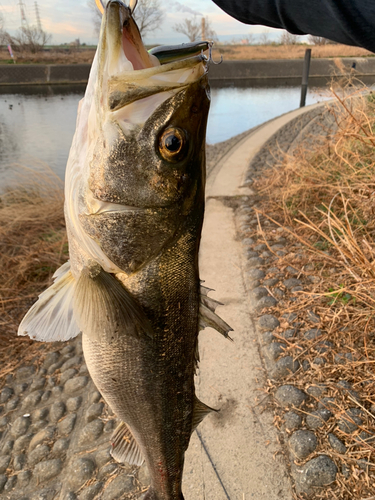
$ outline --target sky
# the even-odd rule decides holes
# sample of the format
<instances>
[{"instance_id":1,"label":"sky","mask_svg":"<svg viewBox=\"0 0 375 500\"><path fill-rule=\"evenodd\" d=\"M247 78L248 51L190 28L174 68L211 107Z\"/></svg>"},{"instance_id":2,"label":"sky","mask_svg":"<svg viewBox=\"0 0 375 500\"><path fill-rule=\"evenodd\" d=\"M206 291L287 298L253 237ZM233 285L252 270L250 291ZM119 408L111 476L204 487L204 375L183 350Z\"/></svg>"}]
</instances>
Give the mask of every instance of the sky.
<instances>
[{"instance_id":1,"label":"sky","mask_svg":"<svg viewBox=\"0 0 375 500\"><path fill-rule=\"evenodd\" d=\"M252 32L254 34L268 32L271 38L279 37L280 30L273 30L259 26L251 26L245 25L235 20L226 14L210 0L160 0L161 7L165 5L164 9L165 17L160 29L146 37L146 43L180 43L188 41L186 37L177 33L172 29L173 25L196 14L198 16L207 16L220 41L227 41L233 38L240 39ZM97 42L94 32L92 17L92 12L88 5L88 0L37 0L43 29L52 36L52 44L59 44L69 42L79 38L82 43L92 44ZM4 20L4 28L13 35L21 24L19 0L0 0L0 12ZM36 24L35 0L22 0L25 6L27 20L30 25Z\"/></svg>"}]
</instances>

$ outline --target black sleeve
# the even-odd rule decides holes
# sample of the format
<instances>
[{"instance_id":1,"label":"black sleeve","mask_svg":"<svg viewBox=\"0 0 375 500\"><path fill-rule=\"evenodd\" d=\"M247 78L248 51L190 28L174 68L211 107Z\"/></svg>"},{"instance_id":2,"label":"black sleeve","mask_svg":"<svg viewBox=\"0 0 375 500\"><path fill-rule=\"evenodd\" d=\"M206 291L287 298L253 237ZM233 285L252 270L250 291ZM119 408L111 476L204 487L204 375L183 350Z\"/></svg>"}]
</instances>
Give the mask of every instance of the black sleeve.
<instances>
[{"instance_id":1,"label":"black sleeve","mask_svg":"<svg viewBox=\"0 0 375 500\"><path fill-rule=\"evenodd\" d=\"M310 34L327 38L340 43L363 47L375 53L375 0L213 0L216 4L233 17L246 24L256 24L285 29L290 32L297 35Z\"/></svg>"}]
</instances>

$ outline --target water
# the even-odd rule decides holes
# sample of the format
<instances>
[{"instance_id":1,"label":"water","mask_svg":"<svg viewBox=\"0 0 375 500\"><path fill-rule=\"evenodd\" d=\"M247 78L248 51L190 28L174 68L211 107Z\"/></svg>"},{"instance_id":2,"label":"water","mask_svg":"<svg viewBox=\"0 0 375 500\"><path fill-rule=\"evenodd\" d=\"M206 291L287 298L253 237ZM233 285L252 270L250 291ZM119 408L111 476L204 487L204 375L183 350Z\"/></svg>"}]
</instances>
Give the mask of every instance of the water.
<instances>
[{"instance_id":1,"label":"water","mask_svg":"<svg viewBox=\"0 0 375 500\"><path fill-rule=\"evenodd\" d=\"M3 185L11 177L12 165L16 163L32 167L41 163L46 165L63 178L75 127L78 102L83 96L85 86L26 86L24 87L0 87L0 184ZM211 144L223 141L279 115L299 107L300 87L270 87L268 88L212 88L212 104L208 123L207 142ZM327 97L323 89L313 89L308 92L307 104L315 103Z\"/></svg>"}]
</instances>

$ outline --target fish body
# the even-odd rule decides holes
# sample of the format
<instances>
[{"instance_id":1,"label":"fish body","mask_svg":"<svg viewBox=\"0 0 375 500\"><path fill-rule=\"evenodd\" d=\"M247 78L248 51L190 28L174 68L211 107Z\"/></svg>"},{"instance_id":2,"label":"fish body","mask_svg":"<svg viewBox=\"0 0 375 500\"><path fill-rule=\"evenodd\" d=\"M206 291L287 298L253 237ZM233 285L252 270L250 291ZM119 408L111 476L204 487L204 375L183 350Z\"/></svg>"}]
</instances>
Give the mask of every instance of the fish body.
<instances>
[{"instance_id":1,"label":"fish body","mask_svg":"<svg viewBox=\"0 0 375 500\"><path fill-rule=\"evenodd\" d=\"M198 358L198 331L206 326L213 326L226 336L231 328L213 313L217 303L206 294L210 291L199 284L198 255L204 210L205 160L205 134L210 98L207 76L207 58L200 54L191 55L191 46L186 59L179 53L175 61L160 65L158 59L145 51L129 8L117 0L109 0L105 10L99 44L85 96L79 107L76 130L66 171L65 214L69 243L70 261L55 273L55 283L41 295L20 325L19 333L43 341L67 340L82 332L84 355L90 374L101 393L121 422L112 439L112 454L118 460L140 465L145 459L151 476L151 486L146 500L183 500L181 485L184 457L193 430L211 409L197 399L194 387L194 376Z\"/></svg>"}]
</instances>

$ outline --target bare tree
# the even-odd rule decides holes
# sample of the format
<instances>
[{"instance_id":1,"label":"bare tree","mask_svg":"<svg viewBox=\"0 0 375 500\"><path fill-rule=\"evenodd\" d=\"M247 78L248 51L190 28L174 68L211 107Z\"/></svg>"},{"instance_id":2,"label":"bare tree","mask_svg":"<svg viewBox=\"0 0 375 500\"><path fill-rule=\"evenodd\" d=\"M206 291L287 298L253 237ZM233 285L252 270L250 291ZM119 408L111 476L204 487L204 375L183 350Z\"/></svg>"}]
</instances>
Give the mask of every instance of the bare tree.
<instances>
[{"instance_id":1,"label":"bare tree","mask_svg":"<svg viewBox=\"0 0 375 500\"><path fill-rule=\"evenodd\" d=\"M331 42L327 39L326 38L313 35L309 35L308 39L310 43L314 44L315 45L325 45L330 43Z\"/></svg>"},{"instance_id":2,"label":"bare tree","mask_svg":"<svg viewBox=\"0 0 375 500\"><path fill-rule=\"evenodd\" d=\"M259 44L262 45L268 45L270 44L270 40L269 33L267 32L262 32L259 38Z\"/></svg>"},{"instance_id":3,"label":"bare tree","mask_svg":"<svg viewBox=\"0 0 375 500\"><path fill-rule=\"evenodd\" d=\"M144 36L160 28L164 17L164 12L160 6L160 0L139 0L133 15L142 36ZM101 23L102 19L102 15L96 5L95 0L88 0L88 5L92 12L92 18L94 26L94 33L98 36L100 32Z\"/></svg>"},{"instance_id":4,"label":"bare tree","mask_svg":"<svg viewBox=\"0 0 375 500\"><path fill-rule=\"evenodd\" d=\"M14 37L5 32L5 42L11 44L14 50L20 52L27 52L36 53L42 51L45 46L49 43L52 37L44 31L34 26L29 26L20 28L18 32Z\"/></svg>"},{"instance_id":5,"label":"bare tree","mask_svg":"<svg viewBox=\"0 0 375 500\"><path fill-rule=\"evenodd\" d=\"M186 18L183 22L176 24L172 27L174 31L187 36L190 42L198 41L202 39L202 22L201 18L197 18L197 16L193 16L191 19ZM217 40L217 36L210 23L209 19L205 16L205 29L204 38L208 40Z\"/></svg>"},{"instance_id":6,"label":"bare tree","mask_svg":"<svg viewBox=\"0 0 375 500\"><path fill-rule=\"evenodd\" d=\"M298 35L294 35L292 34L287 31L283 31L281 35L279 40L281 45L294 45L298 43L299 41L299 37Z\"/></svg>"}]
</instances>

